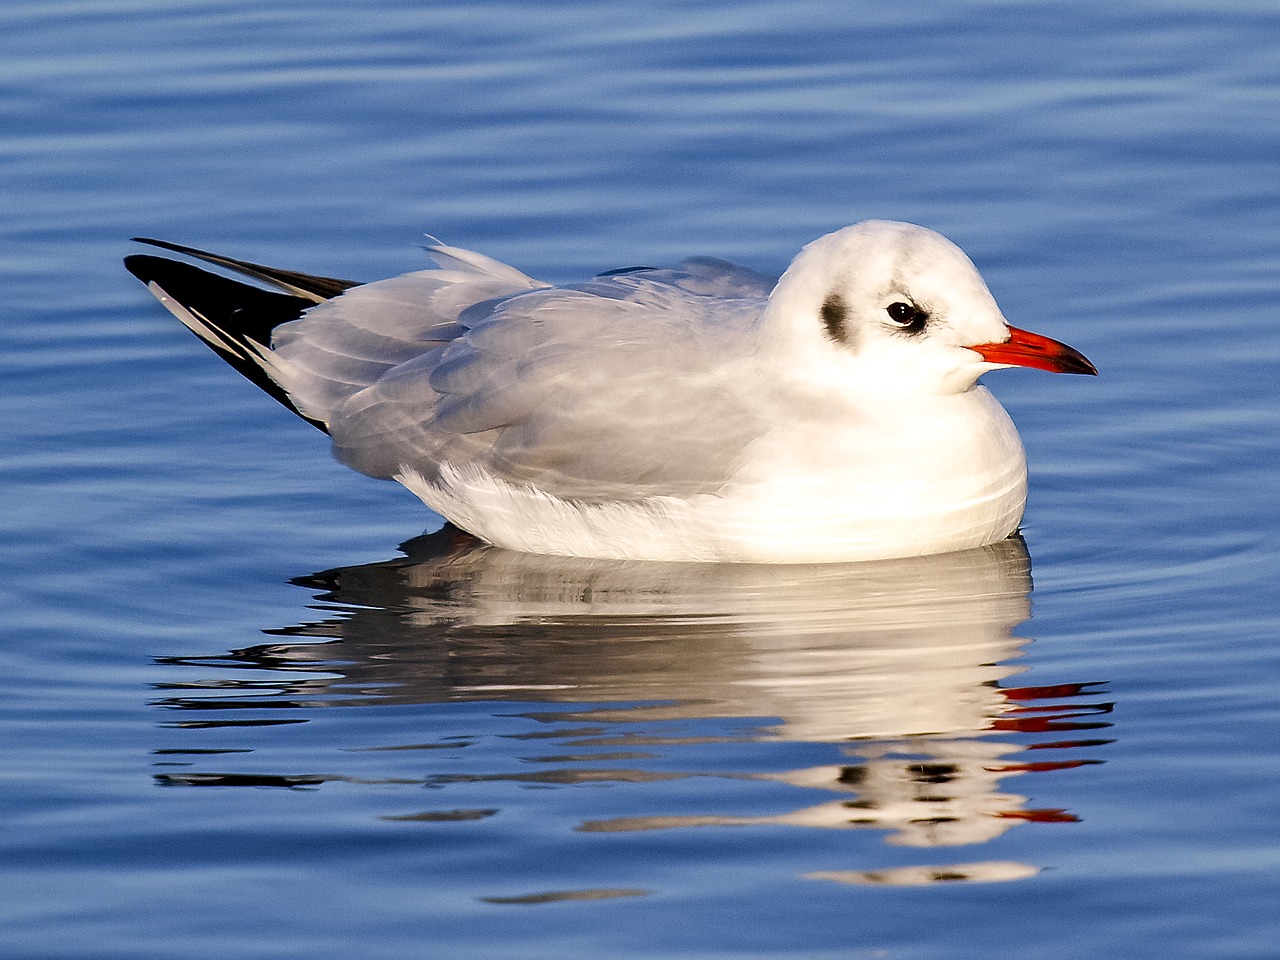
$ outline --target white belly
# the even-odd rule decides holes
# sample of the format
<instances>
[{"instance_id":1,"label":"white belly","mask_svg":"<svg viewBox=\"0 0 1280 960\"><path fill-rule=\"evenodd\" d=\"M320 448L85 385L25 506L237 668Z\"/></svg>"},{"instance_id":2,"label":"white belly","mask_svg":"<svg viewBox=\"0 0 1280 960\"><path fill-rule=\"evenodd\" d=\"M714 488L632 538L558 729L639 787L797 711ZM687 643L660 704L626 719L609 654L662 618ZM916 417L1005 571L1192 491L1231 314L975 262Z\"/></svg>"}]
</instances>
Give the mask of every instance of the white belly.
<instances>
[{"instance_id":1,"label":"white belly","mask_svg":"<svg viewBox=\"0 0 1280 960\"><path fill-rule=\"evenodd\" d=\"M526 485L512 484L475 465L441 464L439 479L430 482L409 468L396 478L452 523L498 546L531 553L644 560L791 563L872 560L961 550L1000 541L1016 530L1026 502L1026 466L1021 444L1008 415L982 387L961 396L928 399L931 410L911 414L912 431L894 429L893 413L858 430L833 430L823 422L778 431L753 444L745 461L718 493L687 498L657 497L621 502L590 502L556 498Z\"/></svg>"}]
</instances>

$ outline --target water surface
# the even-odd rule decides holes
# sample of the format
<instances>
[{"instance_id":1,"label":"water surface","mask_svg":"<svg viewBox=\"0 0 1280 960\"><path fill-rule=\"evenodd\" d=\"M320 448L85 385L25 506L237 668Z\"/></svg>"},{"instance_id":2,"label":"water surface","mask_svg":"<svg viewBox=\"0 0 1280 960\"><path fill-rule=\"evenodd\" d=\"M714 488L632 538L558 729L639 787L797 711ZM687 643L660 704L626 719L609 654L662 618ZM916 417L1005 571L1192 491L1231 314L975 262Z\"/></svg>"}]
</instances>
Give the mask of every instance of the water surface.
<instances>
[{"instance_id":1,"label":"water surface","mask_svg":"<svg viewBox=\"0 0 1280 960\"><path fill-rule=\"evenodd\" d=\"M95 4L12 1L0 13L0 439L3 749L0 954L12 958L289 957L714 957L875 958L1275 957L1280 886L1277 544L1280 407L1276 394L1280 17L1268 3L853 5L818 3L496 4L120 0ZM296 269L365 281L419 267L424 232L557 282L620 266L710 253L776 273L813 237L868 216L913 220L947 233L974 257L1012 323L1070 341L1100 366L1097 381L1012 370L986 378L1020 425L1032 470L1024 540L929 560L786 569L571 562L507 555L451 535L405 491L352 474L331 461L323 438L235 376L172 321L118 264L134 234L158 236Z\"/></svg>"}]
</instances>

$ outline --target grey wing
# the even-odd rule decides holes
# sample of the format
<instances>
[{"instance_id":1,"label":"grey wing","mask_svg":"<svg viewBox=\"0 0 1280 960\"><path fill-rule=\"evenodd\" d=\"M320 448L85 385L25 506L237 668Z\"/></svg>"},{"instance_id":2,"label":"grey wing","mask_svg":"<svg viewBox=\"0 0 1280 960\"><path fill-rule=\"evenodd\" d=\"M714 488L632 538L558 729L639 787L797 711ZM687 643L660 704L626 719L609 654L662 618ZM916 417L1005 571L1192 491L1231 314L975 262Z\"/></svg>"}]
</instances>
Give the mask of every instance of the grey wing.
<instances>
[{"instance_id":1,"label":"grey wing","mask_svg":"<svg viewBox=\"0 0 1280 960\"><path fill-rule=\"evenodd\" d=\"M351 398L403 363L448 345L466 330L459 320L463 311L489 299L548 286L502 263L472 252L444 246L427 248L440 267L354 287L308 310L300 320L277 327L272 335L271 350L264 358L274 380L282 386L302 414L327 425Z\"/></svg>"},{"instance_id":2,"label":"grey wing","mask_svg":"<svg viewBox=\"0 0 1280 960\"><path fill-rule=\"evenodd\" d=\"M431 480L442 463L475 465L509 482L531 484L558 497L634 499L656 494L689 495L717 490L760 428L747 400L740 372L750 356L750 335L773 280L718 261L695 261L678 270L633 269L567 287L537 289L477 304L457 314L458 334L383 372L373 383L351 396L329 421L337 457L359 470L388 478L410 468Z\"/></svg>"},{"instance_id":3,"label":"grey wing","mask_svg":"<svg viewBox=\"0 0 1280 960\"><path fill-rule=\"evenodd\" d=\"M659 271L670 275L670 282L684 290L699 295L733 299L766 300L777 283L778 277L758 272L731 262L711 257L695 257L683 262L680 269L672 271Z\"/></svg>"}]
</instances>

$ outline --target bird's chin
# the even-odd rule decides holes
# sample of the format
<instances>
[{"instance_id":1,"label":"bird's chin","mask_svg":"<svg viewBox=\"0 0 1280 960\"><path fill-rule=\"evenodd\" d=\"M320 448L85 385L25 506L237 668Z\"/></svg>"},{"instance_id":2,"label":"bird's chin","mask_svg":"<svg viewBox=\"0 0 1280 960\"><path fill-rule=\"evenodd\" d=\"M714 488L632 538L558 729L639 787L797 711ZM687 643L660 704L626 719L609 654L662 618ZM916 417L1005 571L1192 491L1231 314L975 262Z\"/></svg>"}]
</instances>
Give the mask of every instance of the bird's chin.
<instances>
[{"instance_id":1,"label":"bird's chin","mask_svg":"<svg viewBox=\"0 0 1280 960\"><path fill-rule=\"evenodd\" d=\"M978 385L979 377L992 368L987 364L966 362L952 369L938 373L921 383L919 393L941 397L961 395L973 390Z\"/></svg>"}]
</instances>

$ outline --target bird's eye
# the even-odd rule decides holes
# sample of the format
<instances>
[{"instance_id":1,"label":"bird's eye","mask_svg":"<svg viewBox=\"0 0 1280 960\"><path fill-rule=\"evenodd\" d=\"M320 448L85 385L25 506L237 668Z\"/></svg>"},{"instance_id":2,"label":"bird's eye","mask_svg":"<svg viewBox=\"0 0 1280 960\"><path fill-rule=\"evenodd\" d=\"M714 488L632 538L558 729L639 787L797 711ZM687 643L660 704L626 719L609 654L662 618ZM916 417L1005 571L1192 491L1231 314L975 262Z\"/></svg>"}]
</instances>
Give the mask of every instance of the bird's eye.
<instances>
[{"instance_id":1,"label":"bird's eye","mask_svg":"<svg viewBox=\"0 0 1280 960\"><path fill-rule=\"evenodd\" d=\"M896 326L909 332L917 332L923 328L928 318L928 314L924 311L910 303L900 301L892 303L886 307L886 312L891 322Z\"/></svg>"}]
</instances>

